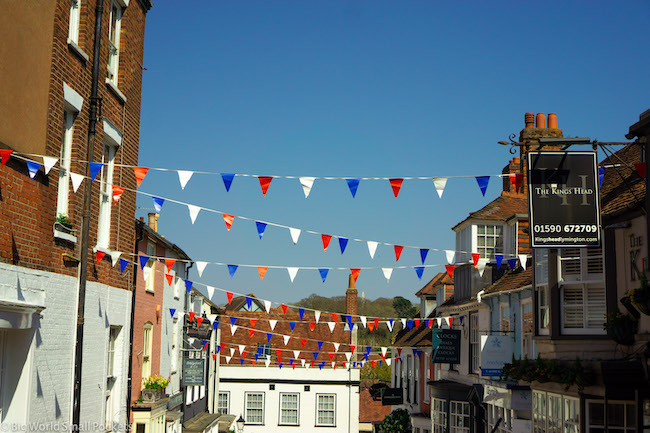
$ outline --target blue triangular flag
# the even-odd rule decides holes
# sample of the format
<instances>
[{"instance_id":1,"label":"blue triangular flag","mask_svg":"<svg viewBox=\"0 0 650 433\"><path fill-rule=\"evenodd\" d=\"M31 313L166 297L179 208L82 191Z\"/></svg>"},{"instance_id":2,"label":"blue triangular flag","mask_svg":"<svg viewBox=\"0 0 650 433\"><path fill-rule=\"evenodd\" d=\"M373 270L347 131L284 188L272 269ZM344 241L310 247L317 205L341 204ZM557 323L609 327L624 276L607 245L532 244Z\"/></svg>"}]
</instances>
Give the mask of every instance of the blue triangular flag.
<instances>
[{"instance_id":1,"label":"blue triangular flag","mask_svg":"<svg viewBox=\"0 0 650 433\"><path fill-rule=\"evenodd\" d=\"M392 331L394 323L394 319L389 319L390 326L390 330Z\"/></svg>"},{"instance_id":2,"label":"blue triangular flag","mask_svg":"<svg viewBox=\"0 0 650 433\"><path fill-rule=\"evenodd\" d=\"M271 343L270 342L271 339L273 334L272 333L268 333L266 334L267 336L267 342Z\"/></svg>"},{"instance_id":3,"label":"blue triangular flag","mask_svg":"<svg viewBox=\"0 0 650 433\"><path fill-rule=\"evenodd\" d=\"M517 262L517 258L511 258L513 259L508 259L507 262L511 269L514 270L516 268Z\"/></svg>"},{"instance_id":4,"label":"blue triangular flag","mask_svg":"<svg viewBox=\"0 0 650 433\"><path fill-rule=\"evenodd\" d=\"M219 353L221 348L221 345L217 345L216 348L216 352Z\"/></svg>"},{"instance_id":5,"label":"blue triangular flag","mask_svg":"<svg viewBox=\"0 0 650 433\"><path fill-rule=\"evenodd\" d=\"M281 361L279 364L279 369L281 369L283 365L283 364Z\"/></svg>"},{"instance_id":6,"label":"blue triangular flag","mask_svg":"<svg viewBox=\"0 0 650 433\"><path fill-rule=\"evenodd\" d=\"M299 313L300 319L302 322L304 315L305 311L304 308L299 308Z\"/></svg>"},{"instance_id":7,"label":"blue triangular flag","mask_svg":"<svg viewBox=\"0 0 650 433\"><path fill-rule=\"evenodd\" d=\"M319 364L319 369L322 370L325 364L326 363L322 362Z\"/></svg>"},{"instance_id":8,"label":"blue triangular flag","mask_svg":"<svg viewBox=\"0 0 650 433\"><path fill-rule=\"evenodd\" d=\"M233 174L226 173L222 173L221 175L227 192L229 192L231 185L235 175Z\"/></svg>"},{"instance_id":9,"label":"blue triangular flag","mask_svg":"<svg viewBox=\"0 0 650 433\"><path fill-rule=\"evenodd\" d=\"M602 186L603 181L604 177L605 169L604 167L599 167L598 170L599 188L603 187Z\"/></svg>"},{"instance_id":10,"label":"blue triangular flag","mask_svg":"<svg viewBox=\"0 0 650 433\"><path fill-rule=\"evenodd\" d=\"M368 354L372 351L372 347L370 346L366 346L366 353L368 353Z\"/></svg>"},{"instance_id":11,"label":"blue triangular flag","mask_svg":"<svg viewBox=\"0 0 650 433\"><path fill-rule=\"evenodd\" d=\"M255 355L255 357L256 362L259 358L259 353L255 353L254 357Z\"/></svg>"},{"instance_id":12,"label":"blue triangular flag","mask_svg":"<svg viewBox=\"0 0 650 433\"><path fill-rule=\"evenodd\" d=\"M462 325L464 321L464 316L460 316L460 324Z\"/></svg>"},{"instance_id":13,"label":"blue triangular flag","mask_svg":"<svg viewBox=\"0 0 650 433\"><path fill-rule=\"evenodd\" d=\"M292 359L290 359L290 366L293 366L294 360Z\"/></svg>"},{"instance_id":14,"label":"blue triangular flag","mask_svg":"<svg viewBox=\"0 0 650 433\"><path fill-rule=\"evenodd\" d=\"M27 162L27 166L29 173L30 178L33 179L40 168L41 164L29 160L25 162Z\"/></svg>"},{"instance_id":15,"label":"blue triangular flag","mask_svg":"<svg viewBox=\"0 0 650 433\"><path fill-rule=\"evenodd\" d=\"M248 296L246 296L246 301L247 307L250 311L252 304L252 298Z\"/></svg>"},{"instance_id":16,"label":"blue triangular flag","mask_svg":"<svg viewBox=\"0 0 650 433\"><path fill-rule=\"evenodd\" d=\"M317 344L318 346L318 350L321 351L322 349L323 343L322 341L318 341Z\"/></svg>"},{"instance_id":17,"label":"blue triangular flag","mask_svg":"<svg viewBox=\"0 0 650 433\"><path fill-rule=\"evenodd\" d=\"M428 253L429 251L429 249L420 248L420 252L422 264L424 264Z\"/></svg>"},{"instance_id":18,"label":"blue triangular flag","mask_svg":"<svg viewBox=\"0 0 650 433\"><path fill-rule=\"evenodd\" d=\"M353 198L357 195L356 194L360 180L361 179L354 179L350 178L352 179L346 179L346 181L348 185Z\"/></svg>"},{"instance_id":19,"label":"blue triangular flag","mask_svg":"<svg viewBox=\"0 0 650 433\"><path fill-rule=\"evenodd\" d=\"M258 354L262 353L262 349L263 351L262 347L258 347L257 350L257 354Z\"/></svg>"},{"instance_id":20,"label":"blue triangular flag","mask_svg":"<svg viewBox=\"0 0 650 433\"><path fill-rule=\"evenodd\" d=\"M502 265L503 255L501 254L495 254L496 264L497 270L500 269L501 263Z\"/></svg>"},{"instance_id":21,"label":"blue triangular flag","mask_svg":"<svg viewBox=\"0 0 650 433\"><path fill-rule=\"evenodd\" d=\"M341 254L343 254L345 250L348 243L349 238L340 237L338 238L341 252Z\"/></svg>"},{"instance_id":22,"label":"blue triangular flag","mask_svg":"<svg viewBox=\"0 0 650 433\"><path fill-rule=\"evenodd\" d=\"M312 352L312 354L315 362L316 358L317 359L319 352Z\"/></svg>"},{"instance_id":23,"label":"blue triangular flag","mask_svg":"<svg viewBox=\"0 0 650 433\"><path fill-rule=\"evenodd\" d=\"M481 190L483 196L485 196L489 181L490 177L488 176L476 176L476 178L478 185Z\"/></svg>"},{"instance_id":24,"label":"blue triangular flag","mask_svg":"<svg viewBox=\"0 0 650 433\"><path fill-rule=\"evenodd\" d=\"M236 317L232 317L230 318L231 326L234 326L236 323L237 319Z\"/></svg>"},{"instance_id":25,"label":"blue triangular flag","mask_svg":"<svg viewBox=\"0 0 650 433\"><path fill-rule=\"evenodd\" d=\"M421 357L422 351L423 350L416 350L416 354L418 357L419 358Z\"/></svg>"},{"instance_id":26,"label":"blue triangular flag","mask_svg":"<svg viewBox=\"0 0 650 433\"><path fill-rule=\"evenodd\" d=\"M89 162L89 168L91 177L91 181L94 181L95 178L103 166L105 164L99 163Z\"/></svg>"},{"instance_id":27,"label":"blue triangular flag","mask_svg":"<svg viewBox=\"0 0 650 433\"><path fill-rule=\"evenodd\" d=\"M352 320L352 316L347 316L347 319L349 327L352 332L354 325L354 324Z\"/></svg>"},{"instance_id":28,"label":"blue triangular flag","mask_svg":"<svg viewBox=\"0 0 650 433\"><path fill-rule=\"evenodd\" d=\"M379 359L378 365L381 366L382 366L382 362L384 361L380 360Z\"/></svg>"},{"instance_id":29,"label":"blue triangular flag","mask_svg":"<svg viewBox=\"0 0 650 433\"><path fill-rule=\"evenodd\" d=\"M261 239L264 233L267 224L262 222L256 221L256 225L259 237Z\"/></svg>"},{"instance_id":30,"label":"blue triangular flag","mask_svg":"<svg viewBox=\"0 0 650 433\"><path fill-rule=\"evenodd\" d=\"M353 362L353 368L357 368L356 367L357 362Z\"/></svg>"},{"instance_id":31,"label":"blue triangular flag","mask_svg":"<svg viewBox=\"0 0 650 433\"><path fill-rule=\"evenodd\" d=\"M292 332L293 332L296 325L296 322L294 322L290 321L289 324Z\"/></svg>"},{"instance_id":32,"label":"blue triangular flag","mask_svg":"<svg viewBox=\"0 0 650 433\"><path fill-rule=\"evenodd\" d=\"M170 314L173 319L174 313L175 315L176 310L175 308L169 308Z\"/></svg>"},{"instance_id":33,"label":"blue triangular flag","mask_svg":"<svg viewBox=\"0 0 650 433\"><path fill-rule=\"evenodd\" d=\"M213 329L216 330L218 328L219 322L217 322L216 319L213 323Z\"/></svg>"},{"instance_id":34,"label":"blue triangular flag","mask_svg":"<svg viewBox=\"0 0 650 433\"><path fill-rule=\"evenodd\" d=\"M160 213L165 200L165 199L157 197L152 197L156 213Z\"/></svg>"},{"instance_id":35,"label":"blue triangular flag","mask_svg":"<svg viewBox=\"0 0 650 433\"><path fill-rule=\"evenodd\" d=\"M321 276L323 282L325 282L326 278L328 274L329 270L328 268L319 268L319 272Z\"/></svg>"},{"instance_id":36,"label":"blue triangular flag","mask_svg":"<svg viewBox=\"0 0 650 433\"><path fill-rule=\"evenodd\" d=\"M419 279L421 280L423 274L424 268L423 266L416 266L418 267L414 267L416 273Z\"/></svg>"},{"instance_id":37,"label":"blue triangular flag","mask_svg":"<svg viewBox=\"0 0 650 433\"><path fill-rule=\"evenodd\" d=\"M243 365L244 361L244 359L240 359L240 364Z\"/></svg>"},{"instance_id":38,"label":"blue triangular flag","mask_svg":"<svg viewBox=\"0 0 650 433\"><path fill-rule=\"evenodd\" d=\"M368 361L369 359L369 355L370 354L366 353L363 355L365 360Z\"/></svg>"},{"instance_id":39,"label":"blue triangular flag","mask_svg":"<svg viewBox=\"0 0 650 433\"><path fill-rule=\"evenodd\" d=\"M187 293L190 293L192 286L192 281L186 280L185 282Z\"/></svg>"},{"instance_id":40,"label":"blue triangular flag","mask_svg":"<svg viewBox=\"0 0 650 433\"><path fill-rule=\"evenodd\" d=\"M414 321L412 320L408 320L407 323L407 325L410 331L412 329L414 325Z\"/></svg>"},{"instance_id":41,"label":"blue triangular flag","mask_svg":"<svg viewBox=\"0 0 650 433\"><path fill-rule=\"evenodd\" d=\"M144 268L147 264L150 258L147 256L141 255L139 258L141 269L143 270Z\"/></svg>"},{"instance_id":42,"label":"blue triangular flag","mask_svg":"<svg viewBox=\"0 0 650 433\"><path fill-rule=\"evenodd\" d=\"M125 259L120 258L120 264L121 274L123 274L126 268L129 263L129 262Z\"/></svg>"},{"instance_id":43,"label":"blue triangular flag","mask_svg":"<svg viewBox=\"0 0 650 433\"><path fill-rule=\"evenodd\" d=\"M230 276L231 279L234 275L238 267L238 265L234 265L230 264L228 265L227 265Z\"/></svg>"}]
</instances>

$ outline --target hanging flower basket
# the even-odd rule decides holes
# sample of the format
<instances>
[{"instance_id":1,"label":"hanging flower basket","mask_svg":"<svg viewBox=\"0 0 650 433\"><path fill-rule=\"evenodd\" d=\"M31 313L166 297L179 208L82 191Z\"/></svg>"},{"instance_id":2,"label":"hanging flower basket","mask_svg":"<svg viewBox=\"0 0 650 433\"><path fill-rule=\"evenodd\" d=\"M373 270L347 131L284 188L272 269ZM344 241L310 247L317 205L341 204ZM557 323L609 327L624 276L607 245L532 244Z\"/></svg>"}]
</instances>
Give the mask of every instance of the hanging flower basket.
<instances>
[{"instance_id":1,"label":"hanging flower basket","mask_svg":"<svg viewBox=\"0 0 650 433\"><path fill-rule=\"evenodd\" d=\"M648 285L648 281L644 273L641 277L641 287L634 289L630 290L627 294L630 300L634 305L642 314L650 316L650 288Z\"/></svg>"},{"instance_id":2,"label":"hanging flower basket","mask_svg":"<svg viewBox=\"0 0 650 433\"><path fill-rule=\"evenodd\" d=\"M636 320L628 314L623 314L616 310L607 315L607 321L604 327L606 330L609 337L619 344L631 346L635 341L635 335L638 330L638 321Z\"/></svg>"}]
</instances>

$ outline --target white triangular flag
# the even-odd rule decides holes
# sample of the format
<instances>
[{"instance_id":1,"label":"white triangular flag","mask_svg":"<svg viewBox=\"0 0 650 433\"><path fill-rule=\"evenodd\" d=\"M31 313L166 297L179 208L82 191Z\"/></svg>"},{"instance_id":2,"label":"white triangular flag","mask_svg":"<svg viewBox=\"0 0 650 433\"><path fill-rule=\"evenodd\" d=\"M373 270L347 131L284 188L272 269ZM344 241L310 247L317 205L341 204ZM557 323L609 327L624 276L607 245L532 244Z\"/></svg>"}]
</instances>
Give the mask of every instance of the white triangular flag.
<instances>
[{"instance_id":1,"label":"white triangular flag","mask_svg":"<svg viewBox=\"0 0 650 433\"><path fill-rule=\"evenodd\" d=\"M315 310L314 313L316 323L318 323L321 315L321 312L317 310Z\"/></svg>"},{"instance_id":2,"label":"white triangular flag","mask_svg":"<svg viewBox=\"0 0 650 433\"><path fill-rule=\"evenodd\" d=\"M153 267L146 266L142 269L143 273L143 276L145 281L149 281L148 280L152 272Z\"/></svg>"},{"instance_id":3,"label":"white triangular flag","mask_svg":"<svg viewBox=\"0 0 650 433\"><path fill-rule=\"evenodd\" d=\"M269 323L271 330L275 330L274 329L277 323L277 320L269 320Z\"/></svg>"},{"instance_id":4,"label":"white triangular flag","mask_svg":"<svg viewBox=\"0 0 650 433\"><path fill-rule=\"evenodd\" d=\"M392 361L393 360L389 358L385 360L387 361L386 362L387 366L391 366Z\"/></svg>"},{"instance_id":5,"label":"white triangular flag","mask_svg":"<svg viewBox=\"0 0 650 433\"><path fill-rule=\"evenodd\" d=\"M340 343L333 343L334 349L335 347L335 352L338 352L340 345Z\"/></svg>"},{"instance_id":6,"label":"white triangular flag","mask_svg":"<svg viewBox=\"0 0 650 433\"><path fill-rule=\"evenodd\" d=\"M522 254L518 256L520 257L519 258L520 264L524 270L526 269L527 261L527 256L526 254Z\"/></svg>"},{"instance_id":7,"label":"white triangular flag","mask_svg":"<svg viewBox=\"0 0 650 433\"><path fill-rule=\"evenodd\" d=\"M293 282L296 276L299 269L298 267L287 267L287 270L289 274L291 282Z\"/></svg>"},{"instance_id":8,"label":"white triangular flag","mask_svg":"<svg viewBox=\"0 0 650 433\"><path fill-rule=\"evenodd\" d=\"M237 325L231 325L230 329L231 331L231 335L234 335L238 327Z\"/></svg>"},{"instance_id":9,"label":"white triangular flag","mask_svg":"<svg viewBox=\"0 0 650 433\"><path fill-rule=\"evenodd\" d=\"M482 277L488 261L488 259L484 258L480 258L478 261L477 265L477 269L479 273L480 276Z\"/></svg>"},{"instance_id":10,"label":"white triangular flag","mask_svg":"<svg viewBox=\"0 0 650 433\"><path fill-rule=\"evenodd\" d=\"M436 317L437 324L440 329L442 322L442 318L438 317L437 319Z\"/></svg>"},{"instance_id":11,"label":"white triangular flag","mask_svg":"<svg viewBox=\"0 0 650 433\"><path fill-rule=\"evenodd\" d=\"M365 316L359 316L360 320L364 327L367 327L367 317Z\"/></svg>"},{"instance_id":12,"label":"white triangular flag","mask_svg":"<svg viewBox=\"0 0 650 433\"><path fill-rule=\"evenodd\" d=\"M192 224L194 224L195 221L201 208L202 207L194 206L196 205L187 204Z\"/></svg>"},{"instance_id":13,"label":"white triangular flag","mask_svg":"<svg viewBox=\"0 0 650 433\"><path fill-rule=\"evenodd\" d=\"M287 335L283 335L284 343L285 347L287 345L291 337Z\"/></svg>"},{"instance_id":14,"label":"white triangular flag","mask_svg":"<svg viewBox=\"0 0 650 433\"><path fill-rule=\"evenodd\" d=\"M238 345L238 347L240 355L245 351L246 347L246 345L240 345L242 344Z\"/></svg>"},{"instance_id":15,"label":"white triangular flag","mask_svg":"<svg viewBox=\"0 0 650 433\"><path fill-rule=\"evenodd\" d=\"M229 364L232 357L233 356L227 356L225 357L226 361L226 364Z\"/></svg>"},{"instance_id":16,"label":"white triangular flag","mask_svg":"<svg viewBox=\"0 0 650 433\"><path fill-rule=\"evenodd\" d=\"M214 294L215 288L212 286L207 285L208 297L210 300L212 299Z\"/></svg>"},{"instance_id":17,"label":"white triangular flag","mask_svg":"<svg viewBox=\"0 0 650 433\"><path fill-rule=\"evenodd\" d=\"M390 332L394 331L393 330L394 323L390 321L386 321L386 324L389 329Z\"/></svg>"},{"instance_id":18,"label":"white triangular flag","mask_svg":"<svg viewBox=\"0 0 650 433\"><path fill-rule=\"evenodd\" d=\"M76 173L70 172L70 178L72 182L73 187L73 191L76 193L81 183L84 179L85 177L82 175Z\"/></svg>"},{"instance_id":19,"label":"white triangular flag","mask_svg":"<svg viewBox=\"0 0 650 433\"><path fill-rule=\"evenodd\" d=\"M303 189L306 198L308 197L312 188L315 178L316 177L300 177L299 179Z\"/></svg>"},{"instance_id":20,"label":"white triangular flag","mask_svg":"<svg viewBox=\"0 0 650 433\"><path fill-rule=\"evenodd\" d=\"M235 350L234 348L230 348L230 355L231 357L234 356Z\"/></svg>"},{"instance_id":21,"label":"white triangular flag","mask_svg":"<svg viewBox=\"0 0 650 433\"><path fill-rule=\"evenodd\" d=\"M385 279L386 277L387 282L389 282L393 271L393 268L382 268L382 272L383 272Z\"/></svg>"},{"instance_id":22,"label":"white triangular flag","mask_svg":"<svg viewBox=\"0 0 650 433\"><path fill-rule=\"evenodd\" d=\"M300 359L302 367L305 367L305 359L301 359L301 361Z\"/></svg>"},{"instance_id":23,"label":"white triangular flag","mask_svg":"<svg viewBox=\"0 0 650 433\"><path fill-rule=\"evenodd\" d=\"M118 261L122 253L118 251L113 251L109 253L112 261L112 266L114 267Z\"/></svg>"},{"instance_id":24,"label":"white triangular flag","mask_svg":"<svg viewBox=\"0 0 650 433\"><path fill-rule=\"evenodd\" d=\"M374 257L378 244L378 242L372 241L367 241L370 257L374 259Z\"/></svg>"},{"instance_id":25,"label":"white triangular flag","mask_svg":"<svg viewBox=\"0 0 650 433\"><path fill-rule=\"evenodd\" d=\"M197 267L197 270L199 274L199 277L202 277L202 274L204 270L208 263L203 261L196 261L195 263Z\"/></svg>"},{"instance_id":26,"label":"white triangular flag","mask_svg":"<svg viewBox=\"0 0 650 433\"><path fill-rule=\"evenodd\" d=\"M271 360L267 358L265 361L265 367L268 368L270 366Z\"/></svg>"},{"instance_id":27,"label":"white triangular flag","mask_svg":"<svg viewBox=\"0 0 650 433\"><path fill-rule=\"evenodd\" d=\"M336 362L332 361L331 364L333 370L336 364Z\"/></svg>"},{"instance_id":28,"label":"white triangular flag","mask_svg":"<svg viewBox=\"0 0 650 433\"><path fill-rule=\"evenodd\" d=\"M433 178L434 186L439 196L439 198L441 198L445 188L447 182L447 178Z\"/></svg>"},{"instance_id":29,"label":"white triangular flag","mask_svg":"<svg viewBox=\"0 0 650 433\"><path fill-rule=\"evenodd\" d=\"M305 368L309 369L311 366L309 363L303 363L302 367L303 366Z\"/></svg>"},{"instance_id":30,"label":"white triangular flag","mask_svg":"<svg viewBox=\"0 0 650 433\"><path fill-rule=\"evenodd\" d=\"M387 347L381 347L381 352L383 357L385 357L387 353Z\"/></svg>"},{"instance_id":31,"label":"white triangular flag","mask_svg":"<svg viewBox=\"0 0 650 433\"><path fill-rule=\"evenodd\" d=\"M293 351L294 357L295 360L299 359L300 353L300 351L299 350L295 350Z\"/></svg>"},{"instance_id":32,"label":"white triangular flag","mask_svg":"<svg viewBox=\"0 0 650 433\"><path fill-rule=\"evenodd\" d=\"M265 309L268 315L269 312L270 314L271 305L271 301L266 300L262 301L264 302Z\"/></svg>"},{"instance_id":33,"label":"white triangular flag","mask_svg":"<svg viewBox=\"0 0 650 433\"><path fill-rule=\"evenodd\" d=\"M301 231L300 229L293 228L289 228L290 234L294 245L297 244Z\"/></svg>"},{"instance_id":34,"label":"white triangular flag","mask_svg":"<svg viewBox=\"0 0 650 433\"><path fill-rule=\"evenodd\" d=\"M351 357L352 354L349 352L345 352L345 356L348 362L350 361Z\"/></svg>"},{"instance_id":35,"label":"white triangular flag","mask_svg":"<svg viewBox=\"0 0 650 433\"><path fill-rule=\"evenodd\" d=\"M193 171L178 170L178 173L179 179L182 189L184 189L186 185L192 176L193 175Z\"/></svg>"},{"instance_id":36,"label":"white triangular flag","mask_svg":"<svg viewBox=\"0 0 650 433\"><path fill-rule=\"evenodd\" d=\"M330 330L330 332L334 332L334 331L336 324L335 322L327 322L327 324Z\"/></svg>"},{"instance_id":37,"label":"white triangular flag","mask_svg":"<svg viewBox=\"0 0 650 433\"><path fill-rule=\"evenodd\" d=\"M407 320L405 318L401 318L400 320L402 324L402 328L406 328L406 324Z\"/></svg>"},{"instance_id":38,"label":"white triangular flag","mask_svg":"<svg viewBox=\"0 0 650 433\"><path fill-rule=\"evenodd\" d=\"M454 263L455 254L455 251L449 250L445 250L446 255L446 259L449 265Z\"/></svg>"},{"instance_id":39,"label":"white triangular flag","mask_svg":"<svg viewBox=\"0 0 650 433\"><path fill-rule=\"evenodd\" d=\"M43 156L43 163L45 174L47 175L53 166L58 162L58 158Z\"/></svg>"},{"instance_id":40,"label":"white triangular flag","mask_svg":"<svg viewBox=\"0 0 650 433\"><path fill-rule=\"evenodd\" d=\"M450 329L452 326L452 319L454 319L450 316L445 318L447 319L446 320L449 327Z\"/></svg>"}]
</instances>

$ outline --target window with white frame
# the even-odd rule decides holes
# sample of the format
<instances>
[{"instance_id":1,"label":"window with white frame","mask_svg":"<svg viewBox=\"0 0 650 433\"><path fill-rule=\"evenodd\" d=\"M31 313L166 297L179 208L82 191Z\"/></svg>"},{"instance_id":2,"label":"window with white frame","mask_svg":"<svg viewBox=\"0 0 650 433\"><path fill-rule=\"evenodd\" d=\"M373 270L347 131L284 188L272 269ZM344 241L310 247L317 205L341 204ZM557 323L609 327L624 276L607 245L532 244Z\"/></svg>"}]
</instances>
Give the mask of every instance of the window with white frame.
<instances>
[{"instance_id":1,"label":"window with white frame","mask_svg":"<svg viewBox=\"0 0 650 433\"><path fill-rule=\"evenodd\" d=\"M59 167L59 175L57 201L57 215L68 216L69 191L70 187L70 177L71 153L74 131L74 123L77 113L75 112L66 110L64 113L64 133L60 152Z\"/></svg>"},{"instance_id":2,"label":"window with white frame","mask_svg":"<svg viewBox=\"0 0 650 433\"><path fill-rule=\"evenodd\" d=\"M450 433L469 433L470 429L469 402L450 401Z\"/></svg>"},{"instance_id":3,"label":"window with white frame","mask_svg":"<svg viewBox=\"0 0 650 433\"><path fill-rule=\"evenodd\" d=\"M109 55L107 69L107 80L111 82L117 86L118 81L119 67L120 41L120 35L123 10L122 5L116 0L112 0L110 7L109 30Z\"/></svg>"},{"instance_id":4,"label":"window with white frame","mask_svg":"<svg viewBox=\"0 0 650 433\"><path fill-rule=\"evenodd\" d=\"M550 318L549 305L548 271L548 262L549 258L548 253L548 249L537 249L534 251L535 259L535 270L534 274L537 309L537 330L540 335L548 335Z\"/></svg>"},{"instance_id":5,"label":"window with white frame","mask_svg":"<svg viewBox=\"0 0 650 433\"><path fill-rule=\"evenodd\" d=\"M471 373L478 374L480 371L480 337L478 325L478 313L474 312L469 314L470 328L470 365L469 372Z\"/></svg>"},{"instance_id":6,"label":"window with white frame","mask_svg":"<svg viewBox=\"0 0 650 433\"><path fill-rule=\"evenodd\" d=\"M174 317L172 320L171 356L171 365L170 369L171 373L177 372L178 368L179 360L180 356L179 335L180 330L178 322L178 318Z\"/></svg>"},{"instance_id":7,"label":"window with white frame","mask_svg":"<svg viewBox=\"0 0 650 433\"><path fill-rule=\"evenodd\" d=\"M109 248L111 220L112 190L115 159L117 147L105 142L102 160L103 166L101 170L100 198L99 209L98 224L97 247Z\"/></svg>"},{"instance_id":8,"label":"window with white frame","mask_svg":"<svg viewBox=\"0 0 650 433\"><path fill-rule=\"evenodd\" d=\"M75 44L79 44L80 11L81 9L81 0L70 0L69 19L69 30L68 39Z\"/></svg>"},{"instance_id":9,"label":"window with white frame","mask_svg":"<svg viewBox=\"0 0 650 433\"><path fill-rule=\"evenodd\" d=\"M586 427L587 433L596 433L606 431L604 426L607 426L607 431L619 433L631 433L636 431L636 406L634 401L607 401L606 406L603 400L590 400L586 402Z\"/></svg>"},{"instance_id":10,"label":"window with white frame","mask_svg":"<svg viewBox=\"0 0 650 433\"><path fill-rule=\"evenodd\" d=\"M606 296L604 286L596 286L588 284L572 284L561 286L562 299L562 326L563 334L605 334L604 326L606 313Z\"/></svg>"},{"instance_id":11,"label":"window with white frame","mask_svg":"<svg viewBox=\"0 0 650 433\"><path fill-rule=\"evenodd\" d=\"M493 259L495 254L503 254L503 226L497 225L478 224L476 227L477 233L476 243L477 241L477 248L476 252L479 253L481 258Z\"/></svg>"},{"instance_id":12,"label":"window with white frame","mask_svg":"<svg viewBox=\"0 0 650 433\"><path fill-rule=\"evenodd\" d=\"M280 398L280 420L279 425L299 425L299 394L295 393L281 393Z\"/></svg>"},{"instance_id":13,"label":"window with white frame","mask_svg":"<svg viewBox=\"0 0 650 433\"><path fill-rule=\"evenodd\" d=\"M578 433L580 430L580 404L578 398L572 397L540 391L533 391L533 429L533 433Z\"/></svg>"},{"instance_id":14,"label":"window with white frame","mask_svg":"<svg viewBox=\"0 0 650 433\"><path fill-rule=\"evenodd\" d=\"M602 248L599 247L595 248L565 248L560 250L559 258L560 262L558 280L564 282L594 282L598 283L604 281L604 270Z\"/></svg>"},{"instance_id":15,"label":"window with white frame","mask_svg":"<svg viewBox=\"0 0 650 433\"><path fill-rule=\"evenodd\" d=\"M500 330L503 332L507 332L511 331L510 308L509 303L500 303Z\"/></svg>"},{"instance_id":16,"label":"window with white frame","mask_svg":"<svg viewBox=\"0 0 650 433\"><path fill-rule=\"evenodd\" d=\"M245 418L246 424L255 424L259 425L264 424L264 393L245 392Z\"/></svg>"},{"instance_id":17,"label":"window with white frame","mask_svg":"<svg viewBox=\"0 0 650 433\"><path fill-rule=\"evenodd\" d=\"M521 302L521 319L522 339L521 358L535 359L533 340L534 322L532 304L531 299Z\"/></svg>"},{"instance_id":18,"label":"window with white frame","mask_svg":"<svg viewBox=\"0 0 650 433\"><path fill-rule=\"evenodd\" d=\"M441 399L433 398L431 406L431 416L433 429L433 433L447 433L447 423L448 401Z\"/></svg>"},{"instance_id":19,"label":"window with white frame","mask_svg":"<svg viewBox=\"0 0 650 433\"><path fill-rule=\"evenodd\" d=\"M271 351L272 349L271 344L266 344L258 343L257 346L257 352L260 356L264 357L269 356L271 355Z\"/></svg>"},{"instance_id":20,"label":"window with white frame","mask_svg":"<svg viewBox=\"0 0 650 433\"><path fill-rule=\"evenodd\" d=\"M152 357L152 347L153 329L153 325L151 322L147 322L144 326L143 337L142 364L142 372L141 376L144 381L147 378L151 375ZM141 384L142 388L145 385Z\"/></svg>"},{"instance_id":21,"label":"window with white frame","mask_svg":"<svg viewBox=\"0 0 650 433\"><path fill-rule=\"evenodd\" d=\"M230 393L229 391L220 391L218 394L217 409L217 413L225 415L229 413Z\"/></svg>"},{"instance_id":22,"label":"window with white frame","mask_svg":"<svg viewBox=\"0 0 650 433\"><path fill-rule=\"evenodd\" d=\"M336 394L317 394L317 419L316 426L336 426Z\"/></svg>"},{"instance_id":23,"label":"window with white frame","mask_svg":"<svg viewBox=\"0 0 650 433\"><path fill-rule=\"evenodd\" d=\"M496 405L488 404L487 408L488 424L488 431L498 433L512 433L512 410L497 406Z\"/></svg>"},{"instance_id":24,"label":"window with white frame","mask_svg":"<svg viewBox=\"0 0 650 433\"><path fill-rule=\"evenodd\" d=\"M149 241L147 244L147 256L150 258L145 266L150 271L146 274L142 274L148 276L145 281L145 290L149 292L155 292L155 266L157 261L154 257L156 256L156 245Z\"/></svg>"},{"instance_id":25,"label":"window with white frame","mask_svg":"<svg viewBox=\"0 0 650 433\"><path fill-rule=\"evenodd\" d=\"M471 236L472 230L472 226L468 226L456 232L456 249L459 251L456 253L455 262L461 262L469 260L470 256L469 252L472 250Z\"/></svg>"}]
</instances>

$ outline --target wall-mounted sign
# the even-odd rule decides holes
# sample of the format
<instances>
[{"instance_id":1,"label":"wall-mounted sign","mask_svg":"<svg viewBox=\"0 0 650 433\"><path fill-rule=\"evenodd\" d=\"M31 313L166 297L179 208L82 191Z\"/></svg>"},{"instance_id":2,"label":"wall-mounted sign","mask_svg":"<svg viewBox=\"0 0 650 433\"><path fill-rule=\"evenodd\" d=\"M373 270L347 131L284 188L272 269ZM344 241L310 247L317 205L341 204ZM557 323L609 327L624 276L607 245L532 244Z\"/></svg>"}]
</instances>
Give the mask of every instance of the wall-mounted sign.
<instances>
[{"instance_id":1,"label":"wall-mounted sign","mask_svg":"<svg viewBox=\"0 0 650 433\"><path fill-rule=\"evenodd\" d=\"M597 172L597 156L595 152L531 152L528 155L529 174L528 178L531 245L539 248L558 247L579 247L600 246L600 224L599 187Z\"/></svg>"},{"instance_id":2,"label":"wall-mounted sign","mask_svg":"<svg viewBox=\"0 0 650 433\"><path fill-rule=\"evenodd\" d=\"M511 362L513 350L513 340L511 336L488 335L481 335L481 376L500 377L502 370L504 364Z\"/></svg>"},{"instance_id":3,"label":"wall-mounted sign","mask_svg":"<svg viewBox=\"0 0 650 433\"><path fill-rule=\"evenodd\" d=\"M167 408L168 410L172 410L183 403L183 393L179 392L175 394L169 397L169 402L168 400Z\"/></svg>"},{"instance_id":4,"label":"wall-mounted sign","mask_svg":"<svg viewBox=\"0 0 650 433\"><path fill-rule=\"evenodd\" d=\"M435 363L460 364L460 353L461 331L459 330L447 329L433 329L432 348L433 349L432 362Z\"/></svg>"},{"instance_id":5,"label":"wall-mounted sign","mask_svg":"<svg viewBox=\"0 0 650 433\"><path fill-rule=\"evenodd\" d=\"M403 404L403 388L386 388L382 390L382 405L399 405Z\"/></svg>"},{"instance_id":6,"label":"wall-mounted sign","mask_svg":"<svg viewBox=\"0 0 650 433\"><path fill-rule=\"evenodd\" d=\"M184 358L183 361L182 378L183 386L198 385L204 385L204 372L205 368L204 363L205 359L196 359Z\"/></svg>"}]
</instances>

